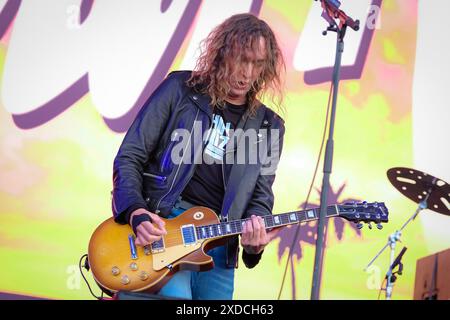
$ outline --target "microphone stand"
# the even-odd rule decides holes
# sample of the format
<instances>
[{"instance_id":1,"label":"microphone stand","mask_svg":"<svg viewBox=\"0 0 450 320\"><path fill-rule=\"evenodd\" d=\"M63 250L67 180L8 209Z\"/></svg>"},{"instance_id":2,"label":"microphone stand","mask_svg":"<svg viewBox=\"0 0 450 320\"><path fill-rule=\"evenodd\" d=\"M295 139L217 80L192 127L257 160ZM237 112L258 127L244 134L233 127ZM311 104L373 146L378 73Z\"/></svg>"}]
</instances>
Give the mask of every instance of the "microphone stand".
<instances>
[{"instance_id":1,"label":"microphone stand","mask_svg":"<svg viewBox=\"0 0 450 320\"><path fill-rule=\"evenodd\" d=\"M345 14L342 10L338 9L339 1L333 0L320 0L324 10L322 15L330 24L326 31L322 32L324 36L329 31L336 32L337 36L336 52L332 83L333 92L331 113L329 127L329 133L325 153L323 172L323 177L320 201L320 212L318 222L316 246L314 268L311 293L311 300L318 300L320 293L320 287L323 259L324 227L324 222L326 215L328 192L330 185L330 175L332 170L333 150L334 143L333 141L334 127L338 90L339 86L341 62L342 55L344 48L344 39L348 22L352 22L350 27L356 31L359 29L359 20L354 21ZM338 26L333 17L340 18L340 25Z\"/></svg>"},{"instance_id":2,"label":"microphone stand","mask_svg":"<svg viewBox=\"0 0 450 320\"><path fill-rule=\"evenodd\" d=\"M428 190L427 194L424 199L420 202L418 207L411 217L405 222L401 228L390 235L386 244L378 253L369 263L364 270L366 271L381 254L387 247L390 247L390 262L388 271L386 275L387 282L386 287L386 300L391 300L392 296L393 283L392 270L394 263L395 250L396 244L400 239L403 230L411 221L415 219L422 210L427 209L428 205L427 202L434 188L434 186L437 180L438 179L434 178L432 184ZM399 257L403 255L404 251Z\"/></svg>"}]
</instances>

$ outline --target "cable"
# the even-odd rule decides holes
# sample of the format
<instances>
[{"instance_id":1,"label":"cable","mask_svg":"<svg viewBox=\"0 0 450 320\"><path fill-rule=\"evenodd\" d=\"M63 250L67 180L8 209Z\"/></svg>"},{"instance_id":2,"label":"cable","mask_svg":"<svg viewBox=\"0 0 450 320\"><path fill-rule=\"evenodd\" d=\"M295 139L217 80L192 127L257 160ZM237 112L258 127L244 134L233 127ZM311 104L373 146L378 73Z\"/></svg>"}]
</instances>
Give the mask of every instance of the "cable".
<instances>
[{"instance_id":1,"label":"cable","mask_svg":"<svg viewBox=\"0 0 450 320\"><path fill-rule=\"evenodd\" d=\"M330 104L333 91L334 88L333 83L331 83L329 93L327 109L324 129L323 131L323 135L319 152L313 176L308 192L303 210L307 210L306 209L309 203L309 199L317 174L318 166L319 166L325 140L327 129L330 108L331 104ZM289 253L284 272L281 286L278 295L277 300L280 300L280 298L284 285L287 272L288 266L292 258L292 249L295 245L297 241L299 233L300 227L300 223L295 226L296 230L295 233L294 238L290 247L289 248Z\"/></svg>"},{"instance_id":2,"label":"cable","mask_svg":"<svg viewBox=\"0 0 450 320\"><path fill-rule=\"evenodd\" d=\"M93 292L88 282L83 273L82 268L82 262L83 258L86 258L86 260L88 256L89 255L86 254L82 255L79 261L79 266L80 272L84 280L85 281L92 296L94 296L96 299L101 300L103 299L103 292L102 290L101 296L96 296Z\"/></svg>"},{"instance_id":3,"label":"cable","mask_svg":"<svg viewBox=\"0 0 450 320\"><path fill-rule=\"evenodd\" d=\"M376 299L380 300L380 296L382 291L384 291L383 286L387 279L385 278L382 283L380 287L379 293L378 294L378 298Z\"/></svg>"}]
</instances>

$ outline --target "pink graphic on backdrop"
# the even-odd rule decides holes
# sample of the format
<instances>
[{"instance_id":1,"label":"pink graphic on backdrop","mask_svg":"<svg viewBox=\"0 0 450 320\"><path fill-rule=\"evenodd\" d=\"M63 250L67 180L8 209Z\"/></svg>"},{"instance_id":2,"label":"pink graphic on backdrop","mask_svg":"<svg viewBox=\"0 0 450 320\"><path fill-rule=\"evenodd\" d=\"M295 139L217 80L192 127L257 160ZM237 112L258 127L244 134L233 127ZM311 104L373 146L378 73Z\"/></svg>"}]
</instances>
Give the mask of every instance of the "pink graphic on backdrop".
<instances>
[{"instance_id":1,"label":"pink graphic on backdrop","mask_svg":"<svg viewBox=\"0 0 450 320\"><path fill-rule=\"evenodd\" d=\"M10 34L10 28L11 24L15 17L17 13L21 3L21 0L11 0L7 1L2 10L0 13L0 39L4 39L2 38L7 35Z\"/></svg>"}]
</instances>

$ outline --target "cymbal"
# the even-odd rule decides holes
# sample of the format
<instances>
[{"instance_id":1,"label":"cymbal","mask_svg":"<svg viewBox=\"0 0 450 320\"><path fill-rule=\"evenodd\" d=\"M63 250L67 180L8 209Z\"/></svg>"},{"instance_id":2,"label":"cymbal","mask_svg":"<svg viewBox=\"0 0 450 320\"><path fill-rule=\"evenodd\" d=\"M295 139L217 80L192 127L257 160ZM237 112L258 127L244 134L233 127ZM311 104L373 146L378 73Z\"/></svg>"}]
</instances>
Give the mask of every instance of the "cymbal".
<instances>
[{"instance_id":1,"label":"cymbal","mask_svg":"<svg viewBox=\"0 0 450 320\"><path fill-rule=\"evenodd\" d=\"M417 170L403 167L396 167L388 170L387 173L388 178L392 185L404 195L416 203L422 202L426 197L429 194L427 201L427 208L433 211L446 215L450 215L450 185L444 181L428 174Z\"/></svg>"}]
</instances>

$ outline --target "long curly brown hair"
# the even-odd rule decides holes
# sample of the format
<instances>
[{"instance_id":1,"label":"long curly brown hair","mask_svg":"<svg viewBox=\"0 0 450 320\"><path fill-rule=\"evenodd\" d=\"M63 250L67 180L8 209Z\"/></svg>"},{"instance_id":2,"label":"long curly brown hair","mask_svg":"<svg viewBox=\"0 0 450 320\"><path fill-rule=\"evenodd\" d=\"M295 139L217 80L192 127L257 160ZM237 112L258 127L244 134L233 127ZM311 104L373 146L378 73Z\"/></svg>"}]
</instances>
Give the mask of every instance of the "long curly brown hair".
<instances>
[{"instance_id":1,"label":"long curly brown hair","mask_svg":"<svg viewBox=\"0 0 450 320\"><path fill-rule=\"evenodd\" d=\"M247 95L247 101L250 115L254 115L261 104L260 100L266 93L278 109L282 109L282 102L283 98L281 74L285 71L285 65L283 57L273 32L266 22L251 14L238 14L230 17L214 29L202 43L200 56L193 72L187 83L190 87L194 87L201 92L210 96L212 106L222 108L231 89L230 83L235 79L236 70L235 66L245 59L245 55L248 50L260 50L260 37L265 38L266 57L262 71L259 77L253 84Z\"/></svg>"}]
</instances>

